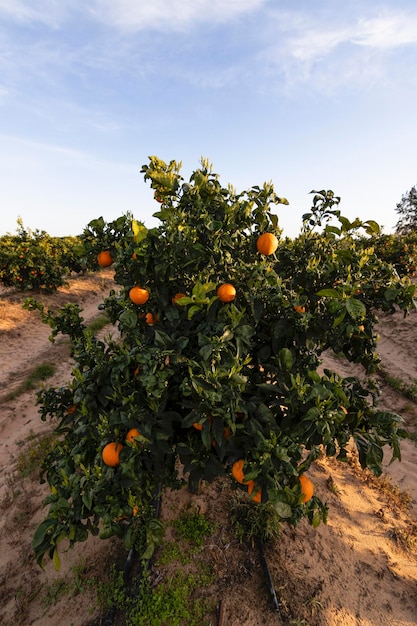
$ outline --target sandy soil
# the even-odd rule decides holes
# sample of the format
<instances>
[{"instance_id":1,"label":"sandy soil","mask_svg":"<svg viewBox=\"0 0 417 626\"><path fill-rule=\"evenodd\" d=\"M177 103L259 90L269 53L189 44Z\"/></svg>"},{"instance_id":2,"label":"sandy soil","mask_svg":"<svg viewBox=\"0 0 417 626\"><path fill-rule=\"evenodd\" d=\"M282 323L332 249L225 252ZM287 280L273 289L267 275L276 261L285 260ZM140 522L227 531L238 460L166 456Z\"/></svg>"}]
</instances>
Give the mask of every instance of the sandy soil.
<instances>
[{"instance_id":1,"label":"sandy soil","mask_svg":"<svg viewBox=\"0 0 417 626\"><path fill-rule=\"evenodd\" d=\"M298 624L306 626L408 626L417 623L417 446L408 439L402 445L402 462L389 465L389 453L385 462L386 473L379 480L359 468L354 450L347 465L328 458L317 462L311 472L316 491L330 507L329 522L315 530L304 521L295 529L283 526L281 539L267 548L267 557L280 605L280 613L274 612L257 549L229 539L227 514L230 493L221 480L205 488L195 497L184 491L164 495L161 516L167 521L192 502L220 525L203 554L218 579L209 592L221 608L221 619L213 612L211 624L225 626L266 626L284 624ZM48 340L50 328L40 323L39 314L21 309L22 296L10 290L1 290L0 298L0 626L98 626L105 621L94 599L95 593L86 586L59 593L68 575L73 581L76 570L95 576L109 569L120 553L116 542L93 539L64 554L61 570L57 574L50 563L43 572L35 563L30 546L34 530L43 517L42 500L47 494L47 486L39 484L36 476L21 478L18 470L25 462L33 438L51 430L51 425L40 420L35 402L36 391L27 392L11 400L7 395L18 387L35 365L53 363L57 371L47 384L60 385L67 381L71 365L68 345L62 338L53 344ZM390 374L411 384L417 381L417 340L415 330L417 311L404 318L400 313L381 317L379 351L384 367ZM43 297L49 306L59 306L68 301L79 301L86 321L98 314L98 305L113 285L111 271L105 271L98 275L76 278L54 296ZM383 385L382 405L402 415L408 428L415 429L417 424L417 406ZM324 363L344 375L356 373L356 368L326 354Z\"/></svg>"}]
</instances>

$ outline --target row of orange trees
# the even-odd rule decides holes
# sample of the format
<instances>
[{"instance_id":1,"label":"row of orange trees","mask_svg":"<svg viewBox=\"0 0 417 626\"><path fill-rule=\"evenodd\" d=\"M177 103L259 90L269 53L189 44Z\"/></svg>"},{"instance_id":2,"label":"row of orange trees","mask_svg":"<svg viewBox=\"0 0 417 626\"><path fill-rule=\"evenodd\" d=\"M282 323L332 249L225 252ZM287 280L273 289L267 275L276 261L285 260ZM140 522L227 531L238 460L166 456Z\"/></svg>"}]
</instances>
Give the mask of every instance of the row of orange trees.
<instances>
[{"instance_id":1,"label":"row of orange trees","mask_svg":"<svg viewBox=\"0 0 417 626\"><path fill-rule=\"evenodd\" d=\"M229 477L233 488L244 492L260 506L273 506L281 519L294 525L305 516L314 526L327 517L327 505L315 494L308 476L309 465L323 453L346 461L349 442L354 438L362 465L380 474L384 446L390 446L395 459L400 457L400 416L380 408L374 383L320 369L322 352L331 350L372 373L378 362L375 326L378 310L389 312L413 306L414 285L361 241L358 232L377 237L379 229L375 221L350 221L339 213L339 198L327 189L313 193L312 210L304 216L298 238L283 240L274 207L288 204L269 183L238 193L230 186L224 187L205 159L185 183L178 164L151 157L142 172L156 194L158 227L150 228L126 215L107 225L101 218L90 223L81 237L87 254L104 265L111 263L115 271L115 288L102 304L115 328L105 342L94 338L84 325L77 305L69 305L57 313L48 312L36 301L29 302L53 328L53 336L62 331L71 337L75 364L67 385L43 390L39 396L41 418L54 420L58 439L43 465L43 476L50 486L45 519L36 530L33 545L39 564L47 553L59 564L58 545L65 537L73 544L97 533L104 538L117 534L130 547L138 529L146 533L146 556L150 556L161 528L153 517L151 503L159 486L175 488L185 483L194 491L220 476ZM185 475L177 475L179 459Z\"/></svg>"},{"instance_id":2,"label":"row of orange trees","mask_svg":"<svg viewBox=\"0 0 417 626\"><path fill-rule=\"evenodd\" d=\"M63 284L68 275L85 271L86 265L80 238L71 236L59 238L51 236L44 231L26 229L19 218L16 234L10 234L0 237L0 283L8 287L13 287L22 290L35 289L42 289L50 293Z\"/></svg>"},{"instance_id":3,"label":"row of orange trees","mask_svg":"<svg viewBox=\"0 0 417 626\"><path fill-rule=\"evenodd\" d=\"M50 293L63 284L68 275L97 269L106 265L98 260L98 253L114 246L118 238L125 233L132 216L127 215L120 218L109 224L101 218L92 221L81 236L52 237L44 231L26 229L19 218L17 233L0 236L0 281L3 285L21 290L42 289ZM357 241L366 249L372 246L376 255L382 260L393 265L400 276L415 274L417 265L417 234L411 233L402 235L377 233L370 237L358 237Z\"/></svg>"}]
</instances>

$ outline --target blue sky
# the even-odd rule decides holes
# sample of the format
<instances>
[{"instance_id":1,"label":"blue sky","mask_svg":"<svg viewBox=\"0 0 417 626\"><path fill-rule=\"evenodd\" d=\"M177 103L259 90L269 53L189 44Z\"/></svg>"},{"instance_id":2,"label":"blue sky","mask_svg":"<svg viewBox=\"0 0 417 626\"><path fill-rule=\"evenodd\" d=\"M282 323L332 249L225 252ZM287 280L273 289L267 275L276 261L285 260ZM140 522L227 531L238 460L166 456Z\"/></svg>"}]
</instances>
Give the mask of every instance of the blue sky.
<instances>
[{"instance_id":1,"label":"blue sky","mask_svg":"<svg viewBox=\"0 0 417 626\"><path fill-rule=\"evenodd\" d=\"M28 228L45 230L53 235L80 234L88 221L101 215L109 221L128 211L150 226L157 224L152 215L158 208L139 170L150 155L182 161L185 180L206 156L225 184L232 183L239 191L272 180L279 195L289 198L289 206L278 207L279 222L286 236L295 237L301 228L301 215L310 208L312 189L331 189L342 197L341 212L350 218L375 219L390 233L397 223L396 205L417 180L417 3L413 0L143 0L0 0L0 234L15 232L19 215Z\"/></svg>"}]
</instances>

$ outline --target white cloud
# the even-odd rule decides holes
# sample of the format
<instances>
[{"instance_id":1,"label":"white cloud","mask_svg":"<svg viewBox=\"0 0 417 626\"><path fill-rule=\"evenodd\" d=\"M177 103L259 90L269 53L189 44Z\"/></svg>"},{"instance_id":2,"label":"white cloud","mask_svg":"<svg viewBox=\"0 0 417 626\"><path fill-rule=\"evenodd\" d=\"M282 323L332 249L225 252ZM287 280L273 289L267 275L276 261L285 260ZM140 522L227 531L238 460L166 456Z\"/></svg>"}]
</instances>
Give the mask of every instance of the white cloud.
<instances>
[{"instance_id":1,"label":"white cloud","mask_svg":"<svg viewBox=\"0 0 417 626\"><path fill-rule=\"evenodd\" d=\"M227 21L242 14L258 9L264 4L266 0L154 0L146 2L135 0L95 0L92 4L92 14L98 19L125 29L136 31L145 29L164 30L181 30L188 27L193 23L210 22L210 23Z\"/></svg>"},{"instance_id":2,"label":"white cloud","mask_svg":"<svg viewBox=\"0 0 417 626\"><path fill-rule=\"evenodd\" d=\"M19 22L40 22L54 28L59 27L71 13L77 13L91 18L97 21L129 31L138 31L146 29L161 30L181 30L188 27L194 23L210 23L227 21L245 13L258 10L267 0L105 0L0 0L0 13Z\"/></svg>"},{"instance_id":3,"label":"white cloud","mask_svg":"<svg viewBox=\"0 0 417 626\"><path fill-rule=\"evenodd\" d=\"M69 13L71 9L71 3L66 0L0 0L0 15L4 15L18 22L37 22L45 24L53 28L57 28L62 23Z\"/></svg>"},{"instance_id":4,"label":"white cloud","mask_svg":"<svg viewBox=\"0 0 417 626\"><path fill-rule=\"evenodd\" d=\"M331 91L338 86L373 86L384 81L390 71L393 52L403 51L404 47L417 43L417 12L393 9L375 14L376 8L365 8L350 14L344 14L331 6L326 9L324 3L320 12L294 10L286 12L276 10L270 13L267 41L276 40L273 44L266 47L259 54L259 58L265 62L265 68L269 76L284 77L286 87L309 82L320 90Z\"/></svg>"},{"instance_id":5,"label":"white cloud","mask_svg":"<svg viewBox=\"0 0 417 626\"><path fill-rule=\"evenodd\" d=\"M356 29L357 32L352 36L352 43L375 48L392 48L412 44L417 42L417 14L413 15L402 13L393 13L373 18L360 20Z\"/></svg>"}]
</instances>

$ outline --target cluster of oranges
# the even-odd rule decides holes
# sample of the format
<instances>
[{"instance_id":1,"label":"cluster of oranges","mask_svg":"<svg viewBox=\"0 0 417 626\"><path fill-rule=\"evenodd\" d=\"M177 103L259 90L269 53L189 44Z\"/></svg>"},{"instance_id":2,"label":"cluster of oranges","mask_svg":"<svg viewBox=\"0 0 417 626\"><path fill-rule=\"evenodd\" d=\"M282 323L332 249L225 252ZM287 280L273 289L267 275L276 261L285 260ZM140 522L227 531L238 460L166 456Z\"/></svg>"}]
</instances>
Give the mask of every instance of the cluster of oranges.
<instances>
[{"instance_id":1,"label":"cluster of oranges","mask_svg":"<svg viewBox=\"0 0 417 626\"><path fill-rule=\"evenodd\" d=\"M239 483L248 486L248 494L251 495L255 490L255 493L252 497L253 502L262 502L262 492L261 488L256 491L255 487L256 485L254 480L246 480L243 470L245 462L243 458L236 460L232 467L232 477ZM299 477L302 495L301 502L306 503L314 496L314 487L310 478L305 474L301 474Z\"/></svg>"},{"instance_id":2,"label":"cluster of oranges","mask_svg":"<svg viewBox=\"0 0 417 626\"><path fill-rule=\"evenodd\" d=\"M111 467L115 467L120 464L120 454L123 449L123 445L119 442L110 442L103 447L102 453L102 457L103 461L107 466ZM126 435L125 439L128 443L135 444L136 438L142 436L137 428L131 428Z\"/></svg>"}]
</instances>

